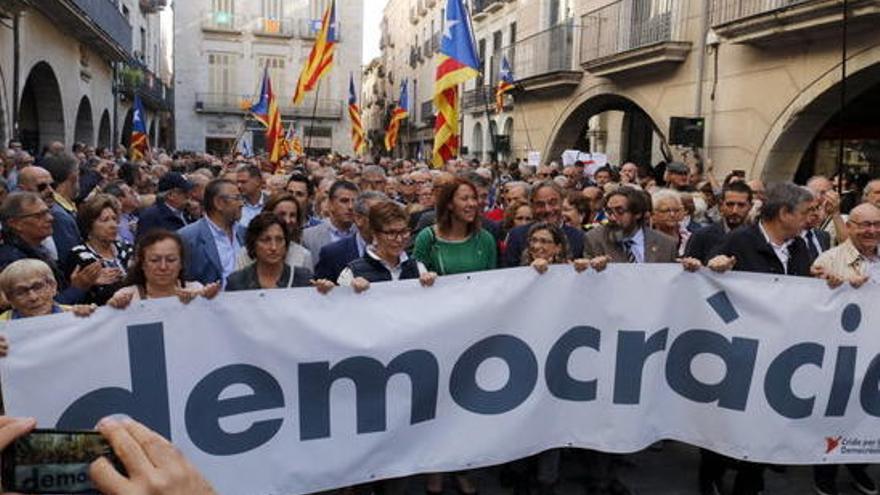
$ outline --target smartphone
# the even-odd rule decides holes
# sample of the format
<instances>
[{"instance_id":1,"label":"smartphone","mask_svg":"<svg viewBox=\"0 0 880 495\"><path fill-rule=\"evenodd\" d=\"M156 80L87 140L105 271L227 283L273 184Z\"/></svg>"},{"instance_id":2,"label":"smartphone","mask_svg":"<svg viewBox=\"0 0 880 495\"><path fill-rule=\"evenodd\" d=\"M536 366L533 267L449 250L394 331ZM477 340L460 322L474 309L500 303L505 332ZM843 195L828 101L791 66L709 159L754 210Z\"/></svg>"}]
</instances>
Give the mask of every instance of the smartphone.
<instances>
[{"instance_id":1,"label":"smartphone","mask_svg":"<svg viewBox=\"0 0 880 495\"><path fill-rule=\"evenodd\" d=\"M89 465L100 456L106 456L121 473L121 464L106 441L97 431L72 431L37 429L16 440L2 451L2 483L4 491L8 491L32 494L71 493L97 493L88 476Z\"/></svg>"}]
</instances>

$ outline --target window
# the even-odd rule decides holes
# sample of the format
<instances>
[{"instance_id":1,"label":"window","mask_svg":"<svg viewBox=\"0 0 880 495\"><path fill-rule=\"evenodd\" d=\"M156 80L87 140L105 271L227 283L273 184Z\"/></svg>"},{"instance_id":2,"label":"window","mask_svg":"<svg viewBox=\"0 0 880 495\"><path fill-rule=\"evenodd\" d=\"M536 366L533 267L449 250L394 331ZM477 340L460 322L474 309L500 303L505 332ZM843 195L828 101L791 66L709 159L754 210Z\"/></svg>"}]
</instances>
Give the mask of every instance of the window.
<instances>
[{"instance_id":1,"label":"window","mask_svg":"<svg viewBox=\"0 0 880 495\"><path fill-rule=\"evenodd\" d=\"M218 95L229 95L234 93L234 83L233 79L234 73L234 54L214 52L208 54L208 80L209 92Z\"/></svg>"},{"instance_id":2,"label":"window","mask_svg":"<svg viewBox=\"0 0 880 495\"><path fill-rule=\"evenodd\" d=\"M262 0L262 32L276 34L281 32L281 24L283 17L283 4L282 0Z\"/></svg>"},{"instance_id":3,"label":"window","mask_svg":"<svg viewBox=\"0 0 880 495\"><path fill-rule=\"evenodd\" d=\"M273 93L276 95L286 95L286 81L285 58L278 56L267 56L257 56L257 68L256 73L261 74L264 68L268 67L269 75L272 82Z\"/></svg>"},{"instance_id":4,"label":"window","mask_svg":"<svg viewBox=\"0 0 880 495\"><path fill-rule=\"evenodd\" d=\"M212 8L212 16L211 20L214 25L222 27L233 27L234 13L234 0L211 0Z\"/></svg>"}]
</instances>

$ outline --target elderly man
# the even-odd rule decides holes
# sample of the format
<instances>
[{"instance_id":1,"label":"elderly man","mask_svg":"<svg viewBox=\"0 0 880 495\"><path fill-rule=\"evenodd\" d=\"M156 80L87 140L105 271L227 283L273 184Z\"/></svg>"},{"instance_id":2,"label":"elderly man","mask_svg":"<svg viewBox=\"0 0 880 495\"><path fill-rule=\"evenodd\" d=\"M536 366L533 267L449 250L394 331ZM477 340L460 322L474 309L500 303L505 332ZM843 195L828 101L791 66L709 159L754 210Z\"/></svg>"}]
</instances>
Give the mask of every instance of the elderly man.
<instances>
[{"instance_id":1,"label":"elderly man","mask_svg":"<svg viewBox=\"0 0 880 495\"><path fill-rule=\"evenodd\" d=\"M813 274L830 281L834 284L847 282L858 288L869 280L880 281L880 253L877 248L880 243L880 208L870 203L864 203L852 209L846 223L849 236L845 242L821 254L812 265ZM835 495L839 492L836 487L838 465L821 465L814 467L814 490L820 495ZM853 483L859 492L865 494L878 493L878 486L866 471L867 464L847 464Z\"/></svg>"},{"instance_id":2,"label":"elderly man","mask_svg":"<svg viewBox=\"0 0 880 495\"><path fill-rule=\"evenodd\" d=\"M0 246L0 270L20 259L38 259L52 268L54 278L61 293L58 298L59 302L73 304L84 300L87 292L93 285L108 283L114 279L109 272L111 269L103 270L100 263L94 263L83 268L76 267L70 276L70 284L42 244L51 235L53 227L51 210L38 194L29 192L14 192L9 195L0 207L0 220L3 226L3 242Z\"/></svg>"},{"instance_id":3,"label":"elderly man","mask_svg":"<svg viewBox=\"0 0 880 495\"><path fill-rule=\"evenodd\" d=\"M867 183L864 189L863 194L862 201L870 203L880 208L880 179L875 179Z\"/></svg>"},{"instance_id":4,"label":"elderly man","mask_svg":"<svg viewBox=\"0 0 880 495\"><path fill-rule=\"evenodd\" d=\"M369 165L364 167L360 180L360 187L362 191L374 191L382 193L386 193L387 178L385 170L381 166L375 165Z\"/></svg>"},{"instance_id":5,"label":"elderly man","mask_svg":"<svg viewBox=\"0 0 880 495\"><path fill-rule=\"evenodd\" d=\"M841 202L840 197L834 189L833 182L826 177L821 175L810 177L806 183L806 187L815 195L818 200L821 214L820 224L817 228L827 231L831 236L831 242L835 245L846 240L847 233L843 218L840 211Z\"/></svg>"}]
</instances>

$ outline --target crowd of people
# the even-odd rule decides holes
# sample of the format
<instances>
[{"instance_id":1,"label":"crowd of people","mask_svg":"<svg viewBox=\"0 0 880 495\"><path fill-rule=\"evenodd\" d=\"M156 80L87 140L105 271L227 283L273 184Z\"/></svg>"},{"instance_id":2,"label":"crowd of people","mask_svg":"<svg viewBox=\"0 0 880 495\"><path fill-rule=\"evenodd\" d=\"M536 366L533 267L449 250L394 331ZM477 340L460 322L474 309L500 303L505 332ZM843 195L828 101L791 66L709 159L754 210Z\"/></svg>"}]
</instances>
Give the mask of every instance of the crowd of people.
<instances>
[{"instance_id":1,"label":"crowd of people","mask_svg":"<svg viewBox=\"0 0 880 495\"><path fill-rule=\"evenodd\" d=\"M362 293L376 283L415 278L427 288L446 275L529 265L542 274L552 265L568 265L579 273L604 270L610 263L680 263L686 270L743 271L821 278L833 289L845 283L857 288L880 279L880 180L815 175L802 186L789 182L766 184L737 170L719 178L699 161L665 163L655 167L633 163L600 166L586 163L529 165L453 160L439 170L409 159L352 159L335 155L285 160L276 168L261 158L155 151L146 160L130 162L123 147L113 150L53 143L35 158L14 141L0 155L0 224L0 290L6 310L0 319L9 320L69 311L85 318L103 304L122 311L137 300L175 297L186 303L196 298L212 298L222 291L309 287L326 294L342 286ZM702 450L698 487L702 494L754 495L763 491L763 465L736 461ZM559 479L559 451L547 451L530 460L513 463L504 471L514 494L552 494ZM596 470L587 483L587 494L624 494L630 491L617 474L618 457L587 451L582 455ZM426 492L438 495L449 478L463 495L475 495L478 490L468 473L428 475ZM835 466L815 468L815 491L820 495L837 495ZM879 493L864 465L848 465L853 484L865 495ZM407 480L384 481L382 491L403 493ZM731 492L724 489L724 472L736 471ZM0 355L16 351L0 338Z\"/></svg>"}]
</instances>

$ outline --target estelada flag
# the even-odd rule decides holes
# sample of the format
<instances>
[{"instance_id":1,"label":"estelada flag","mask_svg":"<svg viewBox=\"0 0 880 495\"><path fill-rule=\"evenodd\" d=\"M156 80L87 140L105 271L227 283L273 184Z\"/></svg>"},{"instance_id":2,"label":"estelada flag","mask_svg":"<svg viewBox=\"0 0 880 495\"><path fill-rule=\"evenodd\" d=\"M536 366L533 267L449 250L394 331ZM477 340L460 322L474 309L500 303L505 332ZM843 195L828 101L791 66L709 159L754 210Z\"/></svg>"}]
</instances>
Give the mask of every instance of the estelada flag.
<instances>
[{"instance_id":1,"label":"estelada flag","mask_svg":"<svg viewBox=\"0 0 880 495\"><path fill-rule=\"evenodd\" d=\"M130 142L130 156L132 161L143 160L149 149L149 143L144 111L141 99L137 94L134 98L134 104L132 120L132 130Z\"/></svg>"}]
</instances>

